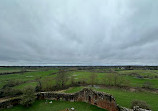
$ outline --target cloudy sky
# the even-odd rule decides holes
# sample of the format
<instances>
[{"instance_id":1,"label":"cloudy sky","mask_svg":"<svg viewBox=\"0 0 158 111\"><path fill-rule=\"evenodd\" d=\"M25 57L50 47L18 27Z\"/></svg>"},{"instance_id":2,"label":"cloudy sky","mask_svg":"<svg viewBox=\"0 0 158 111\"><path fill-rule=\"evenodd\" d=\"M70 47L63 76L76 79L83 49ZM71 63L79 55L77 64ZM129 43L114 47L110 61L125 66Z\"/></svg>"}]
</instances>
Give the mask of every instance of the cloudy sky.
<instances>
[{"instance_id":1,"label":"cloudy sky","mask_svg":"<svg viewBox=\"0 0 158 111\"><path fill-rule=\"evenodd\" d=\"M158 65L158 0L0 0L0 65Z\"/></svg>"}]
</instances>

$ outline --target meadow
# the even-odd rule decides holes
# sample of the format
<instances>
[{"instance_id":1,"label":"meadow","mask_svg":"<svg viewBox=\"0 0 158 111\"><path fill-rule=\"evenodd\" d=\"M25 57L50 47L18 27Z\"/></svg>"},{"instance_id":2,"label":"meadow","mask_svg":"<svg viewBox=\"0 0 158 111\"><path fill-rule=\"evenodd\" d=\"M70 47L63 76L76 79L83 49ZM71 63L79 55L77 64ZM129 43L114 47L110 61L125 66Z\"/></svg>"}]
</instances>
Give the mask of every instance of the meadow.
<instances>
[{"instance_id":1,"label":"meadow","mask_svg":"<svg viewBox=\"0 0 158 111\"><path fill-rule=\"evenodd\" d=\"M111 88L94 88L90 87L94 90L102 92L108 93L114 96L116 100L117 104L118 104L124 107L130 108L131 106L131 102L134 100L139 100L146 101L149 105L153 111L157 111L158 107L157 102L158 104L157 100L158 102L158 94L155 94L147 92L132 92L124 90ZM74 93L79 91L83 89L85 87L74 87L70 88L64 91L66 93Z\"/></svg>"},{"instance_id":2,"label":"meadow","mask_svg":"<svg viewBox=\"0 0 158 111\"><path fill-rule=\"evenodd\" d=\"M17 88L25 88L25 86L33 85L34 87L38 84L37 83L35 80L39 78L42 80L49 78L50 80L50 84L55 85L55 82L53 82L56 76L56 74L51 74L54 73L55 73L59 70L55 69L54 70L44 71L27 72L23 74L16 74L4 75L0 75L0 88L2 88L8 81L12 81L12 80L16 81L20 81L23 83L18 86L14 87ZM133 76L128 75L134 72L132 69L130 72L128 71L121 71L118 72L120 75L123 78L128 81L129 85L132 87L142 87L145 82L149 82L151 83L153 88L158 88L158 78L140 78ZM92 72L86 71L71 71L73 72L68 72L69 77L74 76L74 81L83 81L83 80L87 82L87 84L90 84L90 80L89 76L90 76ZM103 79L107 77L105 76L112 73L96 73L97 75L96 82L97 80L96 84L106 84ZM156 76L158 75L157 73L153 73L153 71L146 73L144 70L145 74L144 75L150 76L153 75L152 77L156 75ZM144 72L142 71L136 71L139 74L143 75L142 74ZM70 81L67 81L67 84L70 84ZM123 75L120 74L125 74Z\"/></svg>"},{"instance_id":3,"label":"meadow","mask_svg":"<svg viewBox=\"0 0 158 111\"><path fill-rule=\"evenodd\" d=\"M97 81L96 84L106 84L106 81L105 83L104 78L106 78L106 75L109 75L116 72L116 73L124 79L128 81L129 85L129 86L134 87L142 87L145 82L150 82L152 86L151 87L158 89L158 70L121 70L113 72L107 72L105 69L105 72L94 72L87 70L76 70L74 71L68 71L67 75L68 73L69 79L72 75L74 77L74 81L86 81L88 85L89 83L90 85L90 78L89 78L92 73L96 73L97 74L96 81ZM18 85L20 86L16 86L15 88L25 88L25 86L33 85L34 87L38 84L37 83L36 79L40 78L42 80L49 78L51 78L50 81L53 81L49 84L55 85L55 82L53 82L56 76L57 75L52 73L58 73L58 69L53 68L55 69L43 70L35 70L31 72L26 72L22 74L20 73L16 74L0 75L0 88L2 88L8 81L12 81L12 80L21 82L22 83ZM20 71L20 68L8 68L9 73L10 72L14 70L14 71L16 70ZM0 68L0 72L4 72L5 70L7 73L7 68ZM69 81L68 80L66 84L70 84L70 79ZM140 78L141 77L143 78Z\"/></svg>"},{"instance_id":4,"label":"meadow","mask_svg":"<svg viewBox=\"0 0 158 111\"><path fill-rule=\"evenodd\" d=\"M43 101L36 101L31 107L27 108L20 105L13 107L13 108L1 110L2 111L66 111L66 109L76 108L75 109L75 111L106 111L106 110L96 107L98 106L91 105L87 103L79 102L75 102L59 101L52 101L52 103L48 103L50 102L49 100L47 104L45 100Z\"/></svg>"},{"instance_id":5,"label":"meadow","mask_svg":"<svg viewBox=\"0 0 158 111\"><path fill-rule=\"evenodd\" d=\"M126 90L122 87L137 88L143 88L145 87L151 90L158 90L158 70L132 70L102 69L84 69L80 70L72 68L66 68L66 77L65 84L66 88L71 87L73 87L63 91L66 93L73 93L81 90L83 87L88 86L88 87L92 84L92 80L91 75L94 74L96 75L94 83L99 86L101 85L105 87L101 87L97 88L93 87L93 89L99 91L109 93L115 97L116 99L117 104L121 105L122 106L130 108L131 106L131 102L134 100L142 100L148 103L153 111L157 111L158 107L157 104L158 98L158 94L153 92L147 91L136 91L132 92L128 90ZM36 89L40 82L42 88L40 89L43 91L47 91L56 90L56 83L57 75L59 72L59 68L46 68L26 69L30 71L31 72L21 72L22 68L0 68L0 73L3 72L12 72L18 71L22 73L0 75L0 90L4 90L6 86L15 90L23 91L25 89L30 86ZM113 79L108 77L110 76L108 75L116 77L114 79L118 79L118 83L116 87L111 87L110 89L107 79ZM8 110L3 110L6 111L22 110L23 106L18 106ZM41 105L44 104L43 101L38 101L31 107L36 107ZM53 100L54 104L58 103L59 102ZM71 105L74 104L78 104L76 103L66 103ZM10 83L14 83L14 85L10 87ZM68 106L64 107L63 105L63 109L70 106L68 105ZM57 111L60 109L55 109L57 110L53 110L53 111ZM48 105L48 107L54 107ZM82 103L77 103L80 104L84 104ZM91 106L86 106L89 107L93 107ZM49 109L45 111L49 111ZM121 82L124 81L124 83ZM32 110L31 108L30 111ZM77 110L78 111L81 109ZM88 108L87 111L89 110Z\"/></svg>"}]
</instances>

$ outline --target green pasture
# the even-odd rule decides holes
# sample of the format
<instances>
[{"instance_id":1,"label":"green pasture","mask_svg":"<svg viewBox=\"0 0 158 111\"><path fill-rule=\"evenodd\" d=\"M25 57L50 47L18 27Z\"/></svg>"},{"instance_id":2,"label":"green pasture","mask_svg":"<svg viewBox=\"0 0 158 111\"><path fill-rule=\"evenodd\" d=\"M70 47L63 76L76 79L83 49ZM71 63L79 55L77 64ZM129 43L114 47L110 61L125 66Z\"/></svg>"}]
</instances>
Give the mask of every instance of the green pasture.
<instances>
[{"instance_id":1,"label":"green pasture","mask_svg":"<svg viewBox=\"0 0 158 111\"><path fill-rule=\"evenodd\" d=\"M142 76L147 76L151 77L158 76L158 70L122 70L117 72L120 74L124 74L128 75L134 73L138 74Z\"/></svg>"},{"instance_id":2,"label":"green pasture","mask_svg":"<svg viewBox=\"0 0 158 111\"><path fill-rule=\"evenodd\" d=\"M13 88L17 89L22 90L30 86L34 88L36 87L38 83L36 82L27 82L29 83L24 83L16 86Z\"/></svg>"},{"instance_id":3,"label":"green pasture","mask_svg":"<svg viewBox=\"0 0 158 111\"><path fill-rule=\"evenodd\" d=\"M23 74L12 74L4 75L0 75L0 88L4 87L2 86L5 85L8 81L12 80L16 81L29 82L35 81L36 79L41 78L48 77L54 75L51 73L54 73L58 71L59 70L54 69L53 70L43 71L28 72L26 72Z\"/></svg>"},{"instance_id":4,"label":"green pasture","mask_svg":"<svg viewBox=\"0 0 158 111\"><path fill-rule=\"evenodd\" d=\"M123 90L117 89L95 89L95 90L108 93L114 96L116 100L117 104L121 105L122 106L130 108L131 106L131 102L134 100L141 100L147 102L147 104L149 104L152 110L153 111L157 111L158 107L158 101L157 103L158 99L158 94L149 93L145 92L131 92Z\"/></svg>"},{"instance_id":5,"label":"green pasture","mask_svg":"<svg viewBox=\"0 0 158 111\"><path fill-rule=\"evenodd\" d=\"M71 71L67 72L68 76L68 80L66 84L66 85L70 85L71 83L71 77L73 76L75 82L84 81L90 84L90 77L92 73L96 73L97 75L96 80L96 84L106 84L104 80L107 76L108 75L115 73L119 74L120 77L129 82L129 86L134 87L142 87L145 82L150 82L153 88L157 88L158 90L158 78L155 78L155 76L158 76L158 70L120 70L113 72L108 71L102 72L94 72L90 70L79 70L81 71L75 70L77 71ZM56 75L58 74L54 74L52 73L56 73L60 70L56 69L50 69L48 70L37 70L33 72L26 72L22 74L18 73L19 74L0 75L0 88L2 88L7 82L11 80L16 81L21 81L21 84L18 85L12 88L23 90L28 86L36 87L38 83L35 81L39 78L42 84L42 88L50 90L48 89L56 84ZM104 92L112 94L115 97L118 104L125 107L130 107L132 99L133 100L141 100L145 101L150 105L153 110L153 111L157 111L158 107L158 94L149 93L145 92L131 92L123 90L117 89L97 88L99 89L95 89L95 90ZM73 88L69 88L69 89L64 92L66 93L72 93L80 91L84 87L77 87ZM28 110L32 111L41 110L36 106L40 105L39 106L44 104L43 101L38 101L32 106L33 108ZM19 111L23 109L23 107L22 106L18 106L11 109L7 109L3 111L15 111L15 110ZM150 77L148 78L141 78L137 77L137 75L146 76ZM55 107L49 104L47 109L46 107L46 111L49 111L49 108L53 107ZM8 70L21 70L22 69L10 68ZM6 68L0 68L0 71L4 70L8 71ZM70 106L64 106L63 104L63 109ZM60 109L56 109L52 111L57 111ZM54 100L54 104L58 103ZM72 103L67 103L71 105ZM79 104L84 104L82 103L78 103ZM73 104L77 104L77 103L73 103ZM86 107L90 107L92 106L88 106ZM27 109L23 110L25 111L26 110L27 111ZM130 75L133 74L132 76ZM61 103L62 104L65 102Z\"/></svg>"},{"instance_id":6,"label":"green pasture","mask_svg":"<svg viewBox=\"0 0 158 111\"><path fill-rule=\"evenodd\" d=\"M20 105L13 107L13 108L1 110L2 111L65 111L66 109L75 108L75 111L106 111L106 110L96 107L98 106L91 105L87 103L81 102L75 102L59 101L52 101L52 103L46 103L46 101L44 100L42 101L36 101L31 107L27 108Z\"/></svg>"},{"instance_id":7,"label":"green pasture","mask_svg":"<svg viewBox=\"0 0 158 111\"><path fill-rule=\"evenodd\" d=\"M128 74L136 72L134 73L136 73L143 74L143 72L144 71L144 73L146 73L146 75L149 74L148 75L152 74L150 75L154 75L156 71L154 70L155 71L151 70L147 70L148 71L148 73L145 72L147 71L145 70L131 70L127 70L128 73L124 73L127 71L118 71L118 73L119 73L122 78L123 79L129 82L129 85L132 87L142 87L145 82L150 82L153 88L158 88L158 78L152 78L154 79L146 78L139 78L131 76L128 75ZM72 72L71 71L70 76L74 76L75 80L75 81L79 81L84 80L88 83L90 84L90 78L89 78L92 73L93 73L95 72L78 71L74 71L76 72ZM104 82L104 78L106 78L106 75L111 74L113 73L96 73L97 75L96 82L97 80L96 84L107 84ZM125 75L121 75L122 74L127 74Z\"/></svg>"},{"instance_id":8,"label":"green pasture","mask_svg":"<svg viewBox=\"0 0 158 111\"><path fill-rule=\"evenodd\" d=\"M80 87L72 87L64 91L64 93L75 93L80 91L85 87L82 86Z\"/></svg>"},{"instance_id":9,"label":"green pasture","mask_svg":"<svg viewBox=\"0 0 158 111\"><path fill-rule=\"evenodd\" d=\"M131 106L131 102L134 100L141 100L147 102L147 105L148 103L153 111L157 111L158 107L157 103L158 104L157 100L158 102L158 94L155 94L147 92L131 92L119 89L107 88L94 88L92 89L98 91L108 93L114 96L116 100L117 104L119 104L121 106L130 108ZM74 87L70 88L63 92L68 93L74 93L79 91L83 89L83 87Z\"/></svg>"},{"instance_id":10,"label":"green pasture","mask_svg":"<svg viewBox=\"0 0 158 111\"><path fill-rule=\"evenodd\" d=\"M43 81L46 80L48 85L55 85L55 80L56 74L51 74L59 71L56 69L51 69L53 70L43 71L27 72L23 74L18 74L4 75L0 75L0 88L1 88L10 80L16 80L25 82L25 83L18 86L18 87L22 88L24 86L31 85L31 83L35 83L35 81L38 77L39 78ZM142 87L145 82L150 82L153 88L158 88L158 78L139 78L128 75L132 73L137 73L143 75L141 74L148 75L156 75L158 71L156 70L120 70L122 71L117 71L120 76L125 80L129 82L129 86L134 87ZM90 83L90 75L93 73L97 73L96 84L106 84L104 80L107 77L105 76L113 73L100 73L92 72L85 70L81 70L83 71L71 71L67 73L68 75L69 80L68 81L66 84L67 85L71 84L71 80L70 79L72 75L74 79L74 81L78 82L79 81L86 81L89 85ZM36 84L32 84L33 86Z\"/></svg>"},{"instance_id":11,"label":"green pasture","mask_svg":"<svg viewBox=\"0 0 158 111\"><path fill-rule=\"evenodd\" d=\"M9 68L4 67L0 67L0 73L6 73L13 72L17 72L21 71L21 68L17 68L13 67Z\"/></svg>"}]
</instances>

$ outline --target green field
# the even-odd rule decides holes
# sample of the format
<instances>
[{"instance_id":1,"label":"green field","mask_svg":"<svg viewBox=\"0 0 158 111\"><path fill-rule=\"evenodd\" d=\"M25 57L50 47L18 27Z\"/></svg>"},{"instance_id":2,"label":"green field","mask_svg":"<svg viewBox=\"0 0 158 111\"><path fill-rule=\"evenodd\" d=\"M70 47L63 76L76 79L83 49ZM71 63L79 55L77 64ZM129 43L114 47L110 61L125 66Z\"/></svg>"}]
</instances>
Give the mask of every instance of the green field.
<instances>
[{"instance_id":1,"label":"green field","mask_svg":"<svg viewBox=\"0 0 158 111\"><path fill-rule=\"evenodd\" d=\"M151 77L158 76L158 71L156 70L127 70L123 71L117 71L118 74L121 74L119 75L130 83L128 84L132 87L142 87L145 82L149 82L151 83L153 88L157 88L158 90L158 78L138 78L134 76L130 76L129 74L134 73L136 73L140 75L147 76ZM89 78L92 73L93 72L85 71L76 71L69 74L74 75L76 81L79 81L83 79L86 80L87 83L90 83L90 78ZM106 79L106 75L111 74L113 73L108 73L104 72L106 73L96 73L97 75L97 80L96 78L97 84L105 84L103 80L105 77Z\"/></svg>"},{"instance_id":2,"label":"green field","mask_svg":"<svg viewBox=\"0 0 158 111\"><path fill-rule=\"evenodd\" d=\"M34 82L37 78L41 78L55 76L50 74L57 72L59 70L53 69L53 70L43 71L28 72L26 72L23 74L12 74L4 75L0 75L0 88L2 88L7 82L11 80L12 82L13 80L16 81L27 82L29 86L31 82L32 83L33 80ZM27 86L22 84L21 85L23 85L18 87L24 88L21 86ZM26 84L25 82L24 84Z\"/></svg>"},{"instance_id":3,"label":"green field","mask_svg":"<svg viewBox=\"0 0 158 111\"><path fill-rule=\"evenodd\" d=\"M32 82L34 87L36 85L35 81L37 78L41 78L41 80L43 80L49 78L49 80L51 83L51 84L55 85L54 79L55 81L56 73L55 75L51 74L59 71L56 69L49 69L51 70L43 71L37 71L39 70L32 72L27 72L23 74L18 74L4 75L0 75L0 88L1 88L10 80L16 80L24 82L24 83L20 84L22 85L14 88L22 88L28 85L31 85ZM153 88L157 88L158 90L158 78L153 78L156 76L158 76L158 71L156 70L123 70L115 72L119 74L119 76L120 76L129 82L129 85L132 87L142 87L145 82L149 82L151 83ZM69 71L67 74L70 76L68 77L74 76L74 80L77 82L78 81L86 81L89 85L90 83L90 75L94 72L91 72L87 70L83 70L79 71ZM95 72L97 75L96 82L97 80L96 84L106 84L103 80L107 77L105 76L114 73L112 72ZM138 78L135 76L131 76L132 73L136 73L140 75L141 76L148 76L148 78ZM70 83L70 79L66 84L69 85ZM4 69L2 70L6 70L8 69ZM50 78L53 79L51 80L50 81ZM9 69L10 70L13 68Z\"/></svg>"},{"instance_id":4,"label":"green field","mask_svg":"<svg viewBox=\"0 0 158 111\"><path fill-rule=\"evenodd\" d=\"M117 104L121 105L121 106L130 108L131 106L131 102L134 100L142 100L147 102L150 106L153 111L157 111L158 107L157 102L158 104L157 100L158 102L158 94L155 94L147 92L131 92L119 89L115 89L109 88L111 89L105 88L93 88L94 90L102 92L108 93L114 96L116 100ZM83 89L83 87L75 87L74 88L70 88L67 90L63 92L67 93L74 93L79 91Z\"/></svg>"},{"instance_id":5,"label":"green field","mask_svg":"<svg viewBox=\"0 0 158 111\"><path fill-rule=\"evenodd\" d=\"M122 78L128 82L129 87L141 87L143 86L145 82L150 82L152 88L157 89L158 89L158 77L157 79L158 74L158 70L119 70L111 71L106 69L102 70L98 69L93 69L93 71L91 70L72 70L67 72L67 82L64 84L67 85L67 86L71 84L71 76L75 80L73 81L77 83L81 81L85 81L87 85L91 84L90 80L90 76L94 73L97 75L96 80L96 85L103 85L107 86L104 80L108 75L117 74ZM17 85L12 87L13 89L24 90L26 87L31 86L35 88L38 84L38 83L37 79L41 81L42 85L42 89L43 91L47 91L51 90L50 88L54 87L56 84L56 77L59 70L60 69L54 68L50 68L46 70L44 68L42 69L35 69L34 71L30 72L26 72L22 74L21 73L15 74L4 75L0 75L0 89L6 84L10 81L13 82L18 81L20 84ZM153 110L153 111L157 111L158 107L157 103L158 99L158 94L151 93L147 92L131 92L119 89L118 89L99 88L94 90L110 93L115 97L118 104L129 108L131 105L132 100L142 100L147 102ZM65 91L65 93L73 93L81 90L83 88L82 86L80 87L71 88ZM8 68L8 71L18 70L22 70L21 69L15 68ZM7 71L7 68L2 68L1 67L0 72ZM21 108L20 106L17 108Z\"/></svg>"},{"instance_id":6,"label":"green field","mask_svg":"<svg viewBox=\"0 0 158 111\"><path fill-rule=\"evenodd\" d=\"M21 71L21 68L10 68L0 67L0 73L6 73L13 72L17 72Z\"/></svg>"},{"instance_id":7,"label":"green field","mask_svg":"<svg viewBox=\"0 0 158 111\"><path fill-rule=\"evenodd\" d=\"M64 93L75 93L80 91L85 87L72 87L64 91Z\"/></svg>"},{"instance_id":8,"label":"green field","mask_svg":"<svg viewBox=\"0 0 158 111\"><path fill-rule=\"evenodd\" d=\"M19 72L24 71L24 68L20 67L0 67L0 75L2 73L6 73ZM25 71L35 71L43 69L41 68L35 69L33 68L28 68L30 69L25 69Z\"/></svg>"},{"instance_id":9,"label":"green field","mask_svg":"<svg viewBox=\"0 0 158 111\"><path fill-rule=\"evenodd\" d=\"M98 106L91 105L87 103L79 102L74 102L58 101L52 101L52 104L48 103L45 102L45 100L43 101L36 101L31 107L27 108L20 105L13 107L13 108L1 110L2 111L66 111L66 109L75 108L75 111L106 111L106 110L96 107Z\"/></svg>"},{"instance_id":10,"label":"green field","mask_svg":"<svg viewBox=\"0 0 158 111\"><path fill-rule=\"evenodd\" d=\"M117 104L121 105L122 106L130 108L131 104L132 101L135 100L142 100L146 102L147 102L147 105L148 103L153 111L157 111L158 107L157 103L158 104L157 100L158 102L158 94L149 93L145 92L133 92L125 91L117 89L95 89L95 90L108 93L114 96L116 100Z\"/></svg>"}]
</instances>

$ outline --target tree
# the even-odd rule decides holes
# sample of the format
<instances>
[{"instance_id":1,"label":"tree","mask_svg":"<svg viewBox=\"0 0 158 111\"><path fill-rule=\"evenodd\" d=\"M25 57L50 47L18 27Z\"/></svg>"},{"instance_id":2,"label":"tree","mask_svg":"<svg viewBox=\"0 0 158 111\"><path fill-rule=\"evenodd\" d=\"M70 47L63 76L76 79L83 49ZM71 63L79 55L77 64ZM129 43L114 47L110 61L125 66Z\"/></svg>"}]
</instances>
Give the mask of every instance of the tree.
<instances>
[{"instance_id":1,"label":"tree","mask_svg":"<svg viewBox=\"0 0 158 111\"><path fill-rule=\"evenodd\" d=\"M36 99L35 94L35 89L31 87L27 87L24 91L23 94L22 99L20 103L23 105L27 107L31 105L35 102L35 97Z\"/></svg>"},{"instance_id":2,"label":"tree","mask_svg":"<svg viewBox=\"0 0 158 111\"><path fill-rule=\"evenodd\" d=\"M70 79L71 79L71 85L74 85L75 82L73 74Z\"/></svg>"},{"instance_id":3,"label":"tree","mask_svg":"<svg viewBox=\"0 0 158 111\"><path fill-rule=\"evenodd\" d=\"M3 88L8 87L13 87L23 83L23 81L17 80L8 80L8 81L3 87Z\"/></svg>"},{"instance_id":4,"label":"tree","mask_svg":"<svg viewBox=\"0 0 158 111\"><path fill-rule=\"evenodd\" d=\"M42 90L41 77L37 77L36 80L37 84L38 83L35 89L36 92L38 92Z\"/></svg>"},{"instance_id":5,"label":"tree","mask_svg":"<svg viewBox=\"0 0 158 111\"><path fill-rule=\"evenodd\" d=\"M114 86L129 86L130 82L131 81L127 81L124 77L123 79L123 76L122 76L117 73L109 73L108 75L107 73L103 79L103 83L104 81L105 85Z\"/></svg>"},{"instance_id":6,"label":"tree","mask_svg":"<svg viewBox=\"0 0 158 111\"><path fill-rule=\"evenodd\" d=\"M105 85L109 85L109 86L113 85L113 79L114 81L113 77L113 74L109 73L108 74L107 73L103 79L103 83L104 81Z\"/></svg>"},{"instance_id":7,"label":"tree","mask_svg":"<svg viewBox=\"0 0 158 111\"><path fill-rule=\"evenodd\" d=\"M144 82L142 87L144 88L151 89L152 87L152 83L150 81L146 81Z\"/></svg>"},{"instance_id":8,"label":"tree","mask_svg":"<svg viewBox=\"0 0 158 111\"><path fill-rule=\"evenodd\" d=\"M39 85L37 86L40 86L36 89L41 88L41 91L49 91L54 90L54 82L55 82L53 77L48 77L50 78L46 77L48 78L42 78L40 81Z\"/></svg>"},{"instance_id":9,"label":"tree","mask_svg":"<svg viewBox=\"0 0 158 111\"><path fill-rule=\"evenodd\" d=\"M26 71L26 67L22 67L21 72L23 75Z\"/></svg>"},{"instance_id":10,"label":"tree","mask_svg":"<svg viewBox=\"0 0 158 111\"><path fill-rule=\"evenodd\" d=\"M78 85L86 85L87 83L87 79L85 77L81 77L79 81L78 80Z\"/></svg>"},{"instance_id":11,"label":"tree","mask_svg":"<svg viewBox=\"0 0 158 111\"><path fill-rule=\"evenodd\" d=\"M56 85L59 87L63 88L65 85L68 79L67 74L67 72L62 69L60 69L59 72L56 77Z\"/></svg>"},{"instance_id":12,"label":"tree","mask_svg":"<svg viewBox=\"0 0 158 111\"><path fill-rule=\"evenodd\" d=\"M121 79L119 75L116 73L114 73L113 76L114 82L114 86L119 86L120 84L120 79Z\"/></svg>"},{"instance_id":13,"label":"tree","mask_svg":"<svg viewBox=\"0 0 158 111\"><path fill-rule=\"evenodd\" d=\"M97 74L96 73L92 73L90 76L90 82L92 86L93 87L96 82L97 76Z\"/></svg>"},{"instance_id":14,"label":"tree","mask_svg":"<svg viewBox=\"0 0 158 111\"><path fill-rule=\"evenodd\" d=\"M10 87L4 87L6 88L2 88L0 91L0 97L13 97L19 95L23 94L22 93L22 91L21 90Z\"/></svg>"}]
</instances>

